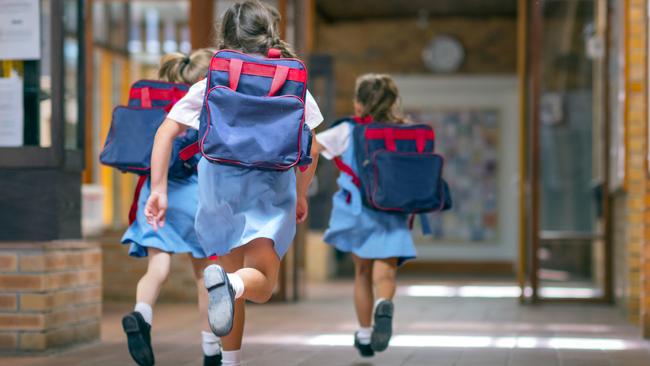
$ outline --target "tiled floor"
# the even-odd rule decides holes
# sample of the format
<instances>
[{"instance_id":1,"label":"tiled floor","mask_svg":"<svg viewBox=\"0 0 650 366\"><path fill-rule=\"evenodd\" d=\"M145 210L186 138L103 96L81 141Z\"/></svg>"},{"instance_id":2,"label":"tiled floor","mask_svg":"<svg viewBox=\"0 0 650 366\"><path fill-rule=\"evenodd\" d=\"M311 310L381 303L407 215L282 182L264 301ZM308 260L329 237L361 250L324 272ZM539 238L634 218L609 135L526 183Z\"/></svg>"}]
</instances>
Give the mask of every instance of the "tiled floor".
<instances>
[{"instance_id":1,"label":"tiled floor","mask_svg":"<svg viewBox=\"0 0 650 366\"><path fill-rule=\"evenodd\" d=\"M249 305L247 316L247 335L244 348L245 365L254 366L326 365L493 366L650 366L650 343L639 340L637 328L630 325L611 306L566 304L558 305L520 306L513 298L473 298L441 297L434 291L431 297L408 297L408 286L403 286L396 300L396 334L389 350L371 359L360 359L352 347L352 334L356 328L349 282L310 286L310 299L296 304ZM158 305L154 318L154 346L158 365L182 366L201 365L199 341L198 318L192 305ZM0 358L0 364L18 366L131 365L118 319L130 308L129 304L110 304L105 307L102 343L44 358Z\"/></svg>"}]
</instances>

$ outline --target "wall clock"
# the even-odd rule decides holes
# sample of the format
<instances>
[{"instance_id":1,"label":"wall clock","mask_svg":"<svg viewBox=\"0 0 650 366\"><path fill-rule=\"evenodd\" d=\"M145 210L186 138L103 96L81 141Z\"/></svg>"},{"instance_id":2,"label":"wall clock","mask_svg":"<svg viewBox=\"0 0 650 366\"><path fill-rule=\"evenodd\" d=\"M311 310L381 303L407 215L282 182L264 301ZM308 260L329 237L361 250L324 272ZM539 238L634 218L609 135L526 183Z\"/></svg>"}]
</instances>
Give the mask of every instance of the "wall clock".
<instances>
[{"instance_id":1,"label":"wall clock","mask_svg":"<svg viewBox=\"0 0 650 366\"><path fill-rule=\"evenodd\" d=\"M450 73L457 72L460 68L465 59L465 49L458 39L449 35L440 35L433 38L427 45L423 51L423 60L426 66L432 71L438 73Z\"/></svg>"}]
</instances>

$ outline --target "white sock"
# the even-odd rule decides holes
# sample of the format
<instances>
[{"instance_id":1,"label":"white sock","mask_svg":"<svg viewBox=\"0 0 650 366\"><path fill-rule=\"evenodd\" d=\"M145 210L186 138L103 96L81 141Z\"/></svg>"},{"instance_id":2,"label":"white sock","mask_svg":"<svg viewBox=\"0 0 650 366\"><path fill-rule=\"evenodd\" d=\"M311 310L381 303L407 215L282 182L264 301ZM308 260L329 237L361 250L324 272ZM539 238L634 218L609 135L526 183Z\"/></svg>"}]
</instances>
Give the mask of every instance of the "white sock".
<instances>
[{"instance_id":1,"label":"white sock","mask_svg":"<svg viewBox=\"0 0 650 366\"><path fill-rule=\"evenodd\" d=\"M237 350L233 351L222 351L222 366L240 366L241 364L241 350Z\"/></svg>"},{"instance_id":2,"label":"white sock","mask_svg":"<svg viewBox=\"0 0 650 366\"><path fill-rule=\"evenodd\" d=\"M134 311L135 311L141 314L145 321L151 326L152 324L153 311L151 305L148 304L143 302L139 302L134 306Z\"/></svg>"},{"instance_id":3,"label":"white sock","mask_svg":"<svg viewBox=\"0 0 650 366\"><path fill-rule=\"evenodd\" d=\"M357 338L360 344L365 345L370 344L373 328L371 327L360 327L357 332Z\"/></svg>"},{"instance_id":4,"label":"white sock","mask_svg":"<svg viewBox=\"0 0 650 366\"><path fill-rule=\"evenodd\" d=\"M380 298L376 300L374 305L373 307L373 311L375 311L378 305L383 301L387 301L389 299Z\"/></svg>"},{"instance_id":5,"label":"white sock","mask_svg":"<svg viewBox=\"0 0 650 366\"><path fill-rule=\"evenodd\" d=\"M213 356L219 354L221 351L221 345L219 337L218 337L211 332L203 331L201 332L202 338L202 346L203 352L205 356Z\"/></svg>"},{"instance_id":6,"label":"white sock","mask_svg":"<svg viewBox=\"0 0 650 366\"><path fill-rule=\"evenodd\" d=\"M243 295L244 291L244 285L243 281L240 276L235 273L228 273L227 275L231 285L233 288L235 292L235 299L239 298Z\"/></svg>"}]
</instances>

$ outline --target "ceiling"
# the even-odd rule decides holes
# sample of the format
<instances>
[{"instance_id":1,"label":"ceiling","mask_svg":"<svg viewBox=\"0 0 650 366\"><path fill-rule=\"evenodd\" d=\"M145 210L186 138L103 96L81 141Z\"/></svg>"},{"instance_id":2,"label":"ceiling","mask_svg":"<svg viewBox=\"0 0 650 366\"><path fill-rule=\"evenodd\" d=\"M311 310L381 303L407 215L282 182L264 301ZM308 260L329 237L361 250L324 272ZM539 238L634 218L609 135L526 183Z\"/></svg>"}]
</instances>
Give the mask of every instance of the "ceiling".
<instances>
[{"instance_id":1,"label":"ceiling","mask_svg":"<svg viewBox=\"0 0 650 366\"><path fill-rule=\"evenodd\" d=\"M517 0L316 0L318 14L326 21L340 21L359 20L373 18L392 18L413 17L423 14L433 17L448 16L480 17L493 16L516 16L516 8Z\"/></svg>"}]
</instances>

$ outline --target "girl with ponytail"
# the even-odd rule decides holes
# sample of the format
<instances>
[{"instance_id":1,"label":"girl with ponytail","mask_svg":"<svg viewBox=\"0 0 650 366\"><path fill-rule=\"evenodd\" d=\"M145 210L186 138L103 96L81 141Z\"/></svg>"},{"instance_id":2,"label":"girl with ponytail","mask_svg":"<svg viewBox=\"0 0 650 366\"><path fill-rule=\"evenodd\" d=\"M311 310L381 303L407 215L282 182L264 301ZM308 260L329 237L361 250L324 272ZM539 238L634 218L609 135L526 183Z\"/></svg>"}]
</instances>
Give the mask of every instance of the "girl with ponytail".
<instances>
[{"instance_id":1,"label":"girl with ponytail","mask_svg":"<svg viewBox=\"0 0 650 366\"><path fill-rule=\"evenodd\" d=\"M337 181L340 188L333 198L333 207L328 228L324 237L325 242L341 251L351 253L355 266L354 300L359 326L354 338L354 345L363 357L369 357L386 349L392 333L393 299L395 293L397 266L417 255L408 225L407 215L374 210L362 205L360 192L350 175L341 174ZM357 79L353 103L355 115L353 120L387 123L402 124L407 122L401 111L398 87L390 76L383 74L366 74ZM326 159L336 159L359 175L355 157L355 149L360 148L352 143L352 130L356 127L352 119L317 135L317 148Z\"/></svg>"},{"instance_id":2,"label":"girl with ponytail","mask_svg":"<svg viewBox=\"0 0 650 366\"><path fill-rule=\"evenodd\" d=\"M204 366L217 366L221 364L221 348L219 339L210 330L207 321L207 292L203 284L203 271L211 262L199 243L194 230L194 219L197 209L197 200L198 178L196 173L186 178L170 179L168 190L168 207L169 223L163 227L155 229L147 223L144 210L147 199L151 194L151 180L147 179L141 190L136 217L122 238L122 244L130 244L129 255L136 257L148 257L147 271L138 282L136 292L136 304L134 310L122 319L123 328L127 336L129 352L136 363L142 366L154 365L155 360L151 340L151 329L153 317L153 310L162 286L170 272L172 254L186 253L191 263L197 286L198 300L198 308L202 321L201 343L204 355ZM162 58L159 70L159 79L167 82L192 84L204 77L207 72L213 52L209 49L199 49L188 55L177 53L167 55Z\"/></svg>"}]
</instances>

